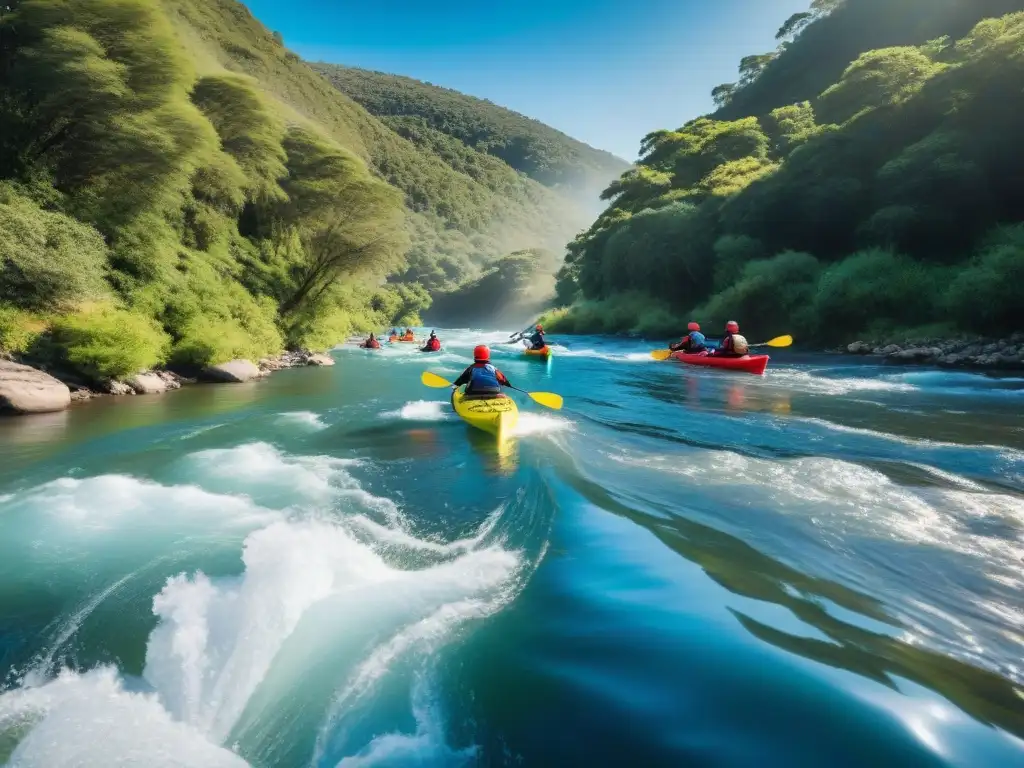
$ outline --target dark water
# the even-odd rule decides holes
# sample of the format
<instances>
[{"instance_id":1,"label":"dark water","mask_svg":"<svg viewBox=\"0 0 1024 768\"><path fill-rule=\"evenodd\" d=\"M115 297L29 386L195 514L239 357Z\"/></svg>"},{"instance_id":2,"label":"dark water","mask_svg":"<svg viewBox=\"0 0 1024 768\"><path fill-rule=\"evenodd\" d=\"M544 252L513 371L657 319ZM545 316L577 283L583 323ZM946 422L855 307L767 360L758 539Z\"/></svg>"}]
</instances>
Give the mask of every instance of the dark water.
<instances>
[{"instance_id":1,"label":"dark water","mask_svg":"<svg viewBox=\"0 0 1024 768\"><path fill-rule=\"evenodd\" d=\"M334 369L285 371L260 384L195 388L167 395L95 402L59 415L0 421L0 658L7 686L0 696L0 761L19 766L691 765L696 766L1024 766L1024 379L867 366L841 357L778 355L764 379L651 362L639 343L573 337L548 365L496 347L496 360L517 386L564 394L567 408L556 414L522 399L519 435L502 450L450 414L445 393L419 385L425 368L455 378L474 343L506 334L442 333L449 350L432 359L405 348L376 353L338 349Z\"/></svg>"}]
</instances>

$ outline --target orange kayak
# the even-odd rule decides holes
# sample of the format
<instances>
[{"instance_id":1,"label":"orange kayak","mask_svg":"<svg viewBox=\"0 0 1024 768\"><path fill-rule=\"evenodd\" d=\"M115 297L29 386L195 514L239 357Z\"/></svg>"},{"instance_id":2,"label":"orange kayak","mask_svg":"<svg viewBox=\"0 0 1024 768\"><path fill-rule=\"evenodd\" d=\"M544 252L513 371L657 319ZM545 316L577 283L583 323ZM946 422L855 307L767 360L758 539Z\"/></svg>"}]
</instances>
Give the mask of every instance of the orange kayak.
<instances>
[{"instance_id":1,"label":"orange kayak","mask_svg":"<svg viewBox=\"0 0 1024 768\"><path fill-rule=\"evenodd\" d=\"M549 346L546 345L540 349L536 349L526 348L523 352L529 357L541 359L548 359L552 356L552 351Z\"/></svg>"}]
</instances>

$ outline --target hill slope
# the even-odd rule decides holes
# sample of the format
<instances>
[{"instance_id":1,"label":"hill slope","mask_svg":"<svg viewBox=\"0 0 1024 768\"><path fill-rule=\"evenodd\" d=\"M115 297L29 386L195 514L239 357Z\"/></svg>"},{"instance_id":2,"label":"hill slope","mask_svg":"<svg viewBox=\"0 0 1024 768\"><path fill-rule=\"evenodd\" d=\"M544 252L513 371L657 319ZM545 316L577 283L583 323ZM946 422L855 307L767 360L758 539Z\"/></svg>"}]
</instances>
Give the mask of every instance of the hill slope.
<instances>
[{"instance_id":1,"label":"hill slope","mask_svg":"<svg viewBox=\"0 0 1024 768\"><path fill-rule=\"evenodd\" d=\"M559 246L585 223L586 215L567 195L532 180L501 161L426 125L397 132L334 87L291 52L236 0L9 0L0 19L0 295L0 350L61 364L93 380L125 375L162 362L192 368L238 356L255 358L291 345L326 347L353 331L412 316L430 302L426 291L455 287L482 274L490 262L513 249Z\"/></svg>"},{"instance_id":2,"label":"hill slope","mask_svg":"<svg viewBox=\"0 0 1024 768\"><path fill-rule=\"evenodd\" d=\"M1024 12L984 20L987 9L1024 8L1024 0L901 0L829 0L832 14L817 17L757 75L762 59L745 58L746 81L717 115L696 119L677 129L653 131L642 141L640 162L604 192L609 207L587 232L573 242L558 282L559 299L577 304L557 320L562 329L676 332L691 318L718 327L732 317L751 325L759 338L790 332L808 341L834 342L865 334L872 338L973 333L992 335L1024 329L1024 313L1013 288L1024 276L1024 198L1018 181L1024 171L1024 93ZM843 36L856 49L872 40L903 44L864 52L837 70L838 39ZM929 35L965 29L959 40ZM810 94L812 99L790 104L785 100ZM820 79L829 71L835 78L825 86Z\"/></svg>"},{"instance_id":3,"label":"hill slope","mask_svg":"<svg viewBox=\"0 0 1024 768\"><path fill-rule=\"evenodd\" d=\"M421 130L428 127L455 138L468 147L500 159L514 169L547 186L564 186L583 193L593 192L594 198L607 181L628 169L628 163L610 153L595 149L546 125L488 101L406 77L329 64L319 63L314 65L333 85L404 136L406 130Z\"/></svg>"}]
</instances>

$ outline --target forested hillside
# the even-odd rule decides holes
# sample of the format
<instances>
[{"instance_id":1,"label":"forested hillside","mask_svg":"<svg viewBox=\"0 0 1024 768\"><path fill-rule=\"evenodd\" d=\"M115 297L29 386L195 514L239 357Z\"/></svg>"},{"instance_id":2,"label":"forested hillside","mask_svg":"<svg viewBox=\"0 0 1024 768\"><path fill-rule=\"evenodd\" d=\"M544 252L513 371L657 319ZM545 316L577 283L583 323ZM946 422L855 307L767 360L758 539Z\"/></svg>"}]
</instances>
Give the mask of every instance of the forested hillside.
<instances>
[{"instance_id":1,"label":"forested hillside","mask_svg":"<svg viewBox=\"0 0 1024 768\"><path fill-rule=\"evenodd\" d=\"M985 9L1004 10L1010 3L852 0L825 3L817 0L805 18L790 19L779 32L787 40L758 73L745 58L746 76L737 87L715 92L726 107L716 116L696 119L676 130L658 130L643 138L640 164L605 190L609 207L587 232L570 244L568 262L559 275L559 299L576 305L553 318L561 330L632 330L656 333L676 332L691 317L715 327L734 317L758 337L790 332L807 340L834 341L865 333L880 337L906 331L935 334L968 331L992 334L1024 328L1024 309L1016 289L1024 275L1024 96L1024 12L982 20ZM826 87L814 83L836 60L811 44L839 38L917 43L862 52ZM959 39L919 37L947 27L966 30ZM816 89L811 100L787 104L787 98Z\"/></svg>"},{"instance_id":2,"label":"forested hillside","mask_svg":"<svg viewBox=\"0 0 1024 768\"><path fill-rule=\"evenodd\" d=\"M159 363L194 368L235 357L259 358L289 345L323 348L358 330L411 319L430 302L429 294L477 278L490 262L516 249L557 245L586 224L584 211L568 198L436 130L396 132L333 87L233 0L5 0L0 12L0 350L74 369L93 379L122 376Z\"/></svg>"},{"instance_id":3,"label":"forested hillside","mask_svg":"<svg viewBox=\"0 0 1024 768\"><path fill-rule=\"evenodd\" d=\"M316 64L316 68L334 85L402 135L412 138L429 129L442 133L477 151L499 158L514 169L547 186L562 186L595 198L608 181L626 170L628 164L608 152L597 150L544 124L481 99L405 77L328 64Z\"/></svg>"}]
</instances>

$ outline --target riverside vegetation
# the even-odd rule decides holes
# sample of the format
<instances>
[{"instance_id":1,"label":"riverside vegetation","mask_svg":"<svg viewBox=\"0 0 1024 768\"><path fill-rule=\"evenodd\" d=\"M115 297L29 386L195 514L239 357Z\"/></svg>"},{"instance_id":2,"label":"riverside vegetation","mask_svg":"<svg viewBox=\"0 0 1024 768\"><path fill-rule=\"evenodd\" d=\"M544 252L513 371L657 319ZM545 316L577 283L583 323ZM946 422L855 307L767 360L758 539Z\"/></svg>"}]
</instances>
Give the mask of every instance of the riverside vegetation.
<instances>
[{"instance_id":1,"label":"riverside vegetation","mask_svg":"<svg viewBox=\"0 0 1024 768\"><path fill-rule=\"evenodd\" d=\"M127 378L144 369L166 366L189 374L231 359L259 360L287 348L324 349L357 332L394 323L413 324L434 295L478 279L503 255L526 248L557 247L590 218L577 201L627 167L626 163L489 103L453 94L420 83L338 68L320 68L330 80L299 59L235 0L5 0L0 11L0 352L93 382ZM426 94L401 115L394 114L394 101L413 91ZM345 94L352 90L372 111Z\"/></svg>"},{"instance_id":2,"label":"riverside vegetation","mask_svg":"<svg viewBox=\"0 0 1024 768\"><path fill-rule=\"evenodd\" d=\"M911 338L1007 335L1024 327L1019 287L1024 277L1024 98L1024 13L1022 0L814 0L812 7L782 24L778 51L742 59L739 82L714 89L719 111L673 130L658 130L643 138L640 163L604 190L609 205L592 226L569 244L567 260L557 279L561 309L546 316L550 331L676 333L692 318L716 329L735 317L762 338L790 332L805 341L832 344L866 337L884 343Z\"/></svg>"}]
</instances>

